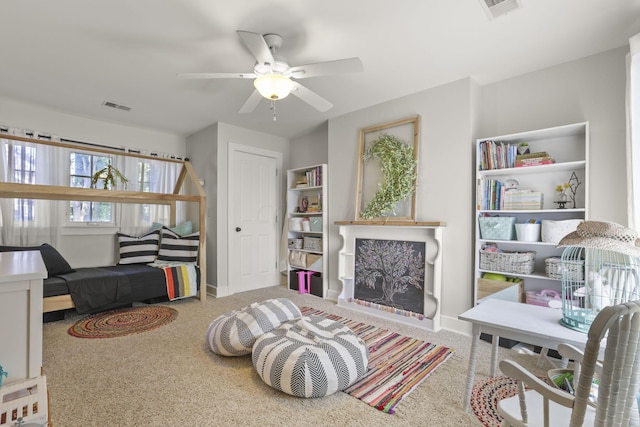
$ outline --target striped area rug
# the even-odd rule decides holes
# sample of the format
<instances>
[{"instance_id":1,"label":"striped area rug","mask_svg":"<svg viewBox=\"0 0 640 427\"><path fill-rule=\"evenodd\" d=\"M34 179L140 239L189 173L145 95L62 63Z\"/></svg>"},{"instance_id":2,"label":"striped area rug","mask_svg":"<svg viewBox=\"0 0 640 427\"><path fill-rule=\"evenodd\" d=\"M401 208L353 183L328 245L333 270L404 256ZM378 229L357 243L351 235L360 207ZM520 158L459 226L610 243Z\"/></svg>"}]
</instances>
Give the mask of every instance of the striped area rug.
<instances>
[{"instance_id":1,"label":"striped area rug","mask_svg":"<svg viewBox=\"0 0 640 427\"><path fill-rule=\"evenodd\" d=\"M453 353L453 349L436 345L408 337L370 325L355 321L308 307L303 307L301 311L303 315L313 315L324 316L330 319L341 322L347 326L366 342L369 352L368 372L356 382L344 391L383 412L393 414L397 405Z\"/></svg>"}]
</instances>

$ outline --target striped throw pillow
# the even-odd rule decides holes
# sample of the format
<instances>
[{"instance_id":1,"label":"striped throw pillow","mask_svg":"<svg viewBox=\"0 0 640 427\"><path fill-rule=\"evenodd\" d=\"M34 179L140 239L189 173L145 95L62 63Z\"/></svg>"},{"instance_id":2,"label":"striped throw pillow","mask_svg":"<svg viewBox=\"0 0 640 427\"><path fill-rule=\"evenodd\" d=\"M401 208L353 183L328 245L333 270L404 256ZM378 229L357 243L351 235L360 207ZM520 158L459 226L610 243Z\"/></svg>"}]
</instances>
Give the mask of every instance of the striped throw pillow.
<instances>
[{"instance_id":1,"label":"striped throw pillow","mask_svg":"<svg viewBox=\"0 0 640 427\"><path fill-rule=\"evenodd\" d=\"M162 228L162 237L157 261L189 263L196 263L198 254L200 234L199 231L183 236L180 235L166 228Z\"/></svg>"},{"instance_id":2,"label":"striped throw pillow","mask_svg":"<svg viewBox=\"0 0 640 427\"><path fill-rule=\"evenodd\" d=\"M142 236L132 236L121 233L117 233L119 244L119 249L120 257L119 264L145 264L154 262L158 254L160 238L160 230L154 230Z\"/></svg>"}]
</instances>

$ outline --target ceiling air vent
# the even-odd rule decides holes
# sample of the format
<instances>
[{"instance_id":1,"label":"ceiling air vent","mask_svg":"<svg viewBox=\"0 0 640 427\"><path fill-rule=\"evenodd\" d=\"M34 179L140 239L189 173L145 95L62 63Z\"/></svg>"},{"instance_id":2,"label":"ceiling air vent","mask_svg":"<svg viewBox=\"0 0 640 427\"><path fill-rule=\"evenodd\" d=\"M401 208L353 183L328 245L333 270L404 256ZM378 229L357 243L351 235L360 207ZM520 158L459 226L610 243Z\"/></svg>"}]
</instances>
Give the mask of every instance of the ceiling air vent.
<instances>
[{"instance_id":1,"label":"ceiling air vent","mask_svg":"<svg viewBox=\"0 0 640 427\"><path fill-rule=\"evenodd\" d=\"M518 9L522 8L521 0L479 0L482 7L485 11L489 18L491 20L508 13Z\"/></svg>"},{"instance_id":2,"label":"ceiling air vent","mask_svg":"<svg viewBox=\"0 0 640 427\"><path fill-rule=\"evenodd\" d=\"M103 104L104 106L116 109L127 111L131 111L132 109L132 107L127 106L108 101L104 101Z\"/></svg>"}]
</instances>

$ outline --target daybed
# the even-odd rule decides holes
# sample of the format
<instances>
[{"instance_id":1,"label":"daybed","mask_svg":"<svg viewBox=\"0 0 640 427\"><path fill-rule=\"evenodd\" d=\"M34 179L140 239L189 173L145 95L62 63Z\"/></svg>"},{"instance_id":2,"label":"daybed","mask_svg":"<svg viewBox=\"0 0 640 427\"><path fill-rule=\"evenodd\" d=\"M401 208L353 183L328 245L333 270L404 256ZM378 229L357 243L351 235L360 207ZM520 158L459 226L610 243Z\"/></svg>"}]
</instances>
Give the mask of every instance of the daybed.
<instances>
[{"instance_id":1,"label":"daybed","mask_svg":"<svg viewBox=\"0 0 640 427\"><path fill-rule=\"evenodd\" d=\"M94 268L83 268L73 271L61 255L48 244L48 248L36 247L41 251L50 276L44 281L44 298L43 311L47 313L72 308L88 313L106 310L120 305L167 296L167 291L164 270L142 264L131 264ZM81 150L124 156L178 163L182 164L182 169L177 179L172 193L157 193L116 190L101 190L90 188L74 188L50 185L10 183L4 182L0 183L0 198L97 201L117 203L158 204L170 206L169 224L176 224L176 203L198 203L199 232L197 240L197 256L201 266L196 273L200 285L198 294L201 301L206 300L206 223L205 219L206 207L206 196L190 163L186 160L149 156L128 152L118 152L84 145ZM80 283L88 280L95 282L99 280L110 281L110 290L104 295L97 295L97 299L82 307L77 307L71 296ZM73 149L79 148L75 144L48 141L3 134L2 138ZM48 265L45 253L52 255L52 260ZM188 194L180 194L183 189ZM62 260L62 267L58 263Z\"/></svg>"},{"instance_id":2,"label":"daybed","mask_svg":"<svg viewBox=\"0 0 640 427\"><path fill-rule=\"evenodd\" d=\"M168 300L167 282L164 270L155 266L143 264L120 264L113 266L80 268L72 269L65 259L51 246L47 244L35 247L18 247L0 246L0 252L34 250L40 251L49 275L43 282L43 312L47 313L74 308L80 314L95 313L131 304L135 302L142 302L152 300ZM195 271L199 277L199 270L196 266ZM47 320L55 320L50 315ZM199 279L197 286L199 290Z\"/></svg>"}]
</instances>

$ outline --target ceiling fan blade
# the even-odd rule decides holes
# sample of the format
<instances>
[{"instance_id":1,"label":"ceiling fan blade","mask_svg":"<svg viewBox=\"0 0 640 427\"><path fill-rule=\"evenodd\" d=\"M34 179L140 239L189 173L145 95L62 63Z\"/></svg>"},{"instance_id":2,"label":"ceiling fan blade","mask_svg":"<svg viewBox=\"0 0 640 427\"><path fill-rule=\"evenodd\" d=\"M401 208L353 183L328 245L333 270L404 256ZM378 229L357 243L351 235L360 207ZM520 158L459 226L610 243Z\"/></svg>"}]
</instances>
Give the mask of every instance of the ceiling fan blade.
<instances>
[{"instance_id":1,"label":"ceiling fan blade","mask_svg":"<svg viewBox=\"0 0 640 427\"><path fill-rule=\"evenodd\" d=\"M205 79L228 78L253 78L258 77L253 73L178 73L177 77L181 79Z\"/></svg>"},{"instance_id":2,"label":"ceiling fan blade","mask_svg":"<svg viewBox=\"0 0 640 427\"><path fill-rule=\"evenodd\" d=\"M363 66L362 61L358 58L349 58L337 60L317 63L292 67L290 69L291 77L298 79L312 77L330 75L343 74L361 72L363 71Z\"/></svg>"},{"instance_id":3,"label":"ceiling fan blade","mask_svg":"<svg viewBox=\"0 0 640 427\"><path fill-rule=\"evenodd\" d=\"M333 104L328 101L309 89L302 85L294 81L294 88L291 93L293 95L297 97L307 103L321 112L325 112L332 108Z\"/></svg>"},{"instance_id":4,"label":"ceiling fan blade","mask_svg":"<svg viewBox=\"0 0 640 427\"><path fill-rule=\"evenodd\" d=\"M261 34L245 31L238 30L237 33L254 56L258 62L262 64L267 63L271 65L275 63L272 52Z\"/></svg>"},{"instance_id":5,"label":"ceiling fan blade","mask_svg":"<svg viewBox=\"0 0 640 427\"><path fill-rule=\"evenodd\" d=\"M262 98L261 94L256 90L255 89L238 112L241 113L249 113L253 111L257 106Z\"/></svg>"}]
</instances>

